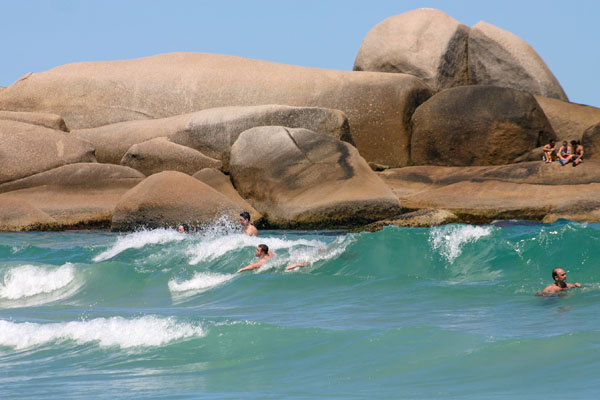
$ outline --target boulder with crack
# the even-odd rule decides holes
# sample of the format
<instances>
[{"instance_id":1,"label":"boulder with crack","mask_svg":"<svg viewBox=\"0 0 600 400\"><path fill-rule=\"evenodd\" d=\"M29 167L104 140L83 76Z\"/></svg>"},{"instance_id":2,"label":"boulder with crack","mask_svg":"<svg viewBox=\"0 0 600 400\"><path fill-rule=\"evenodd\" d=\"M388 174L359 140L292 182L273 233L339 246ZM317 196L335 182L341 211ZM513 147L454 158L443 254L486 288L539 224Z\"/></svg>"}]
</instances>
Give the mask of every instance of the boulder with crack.
<instances>
[{"instance_id":1,"label":"boulder with crack","mask_svg":"<svg viewBox=\"0 0 600 400\"><path fill-rule=\"evenodd\" d=\"M400 213L400 204L391 191L375 174L353 146L322 134L303 129L290 129L282 127L261 127L248 130L242 133L232 147L230 169L236 187L271 224L278 227L344 227L371 222Z\"/></svg>"}]
</instances>

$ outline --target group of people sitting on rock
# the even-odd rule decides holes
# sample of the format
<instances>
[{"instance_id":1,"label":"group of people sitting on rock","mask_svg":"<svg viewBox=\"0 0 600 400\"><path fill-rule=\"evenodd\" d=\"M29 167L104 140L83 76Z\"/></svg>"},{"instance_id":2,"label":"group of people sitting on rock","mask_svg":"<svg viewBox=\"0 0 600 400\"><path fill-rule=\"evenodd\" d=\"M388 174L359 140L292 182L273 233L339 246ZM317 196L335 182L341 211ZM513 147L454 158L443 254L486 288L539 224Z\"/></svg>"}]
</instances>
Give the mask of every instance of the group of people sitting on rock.
<instances>
[{"instance_id":1,"label":"group of people sitting on rock","mask_svg":"<svg viewBox=\"0 0 600 400\"><path fill-rule=\"evenodd\" d=\"M543 148L544 153L542 158L545 163L551 163L554 161L558 161L563 166L571 162L573 167L575 167L583 161L584 149L580 142L576 140L571 140L570 146L567 141L563 141L562 146L561 145L557 152L555 140L551 139Z\"/></svg>"}]
</instances>

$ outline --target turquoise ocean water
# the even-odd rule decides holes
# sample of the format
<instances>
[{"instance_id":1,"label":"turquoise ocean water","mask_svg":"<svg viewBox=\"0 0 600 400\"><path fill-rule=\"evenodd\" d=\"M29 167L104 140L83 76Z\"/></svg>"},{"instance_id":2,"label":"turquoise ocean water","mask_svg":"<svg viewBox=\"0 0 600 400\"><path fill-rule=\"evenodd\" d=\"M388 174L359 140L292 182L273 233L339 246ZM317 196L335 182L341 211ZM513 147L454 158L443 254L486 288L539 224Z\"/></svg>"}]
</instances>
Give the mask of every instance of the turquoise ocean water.
<instances>
[{"instance_id":1,"label":"turquoise ocean water","mask_svg":"<svg viewBox=\"0 0 600 400\"><path fill-rule=\"evenodd\" d=\"M598 399L600 390L600 225L561 221L552 225L512 224L480 226L454 225L424 229L387 228L377 233L343 234L335 232L261 232L259 239L240 235L235 227L219 226L199 234L183 235L168 229L122 234L99 231L52 233L0 233L0 399L118 399L122 398L291 399L316 398L357 399ZM534 294L552 281L551 268L565 267L570 282L581 282L584 287L559 297L539 298ZM262 242L270 246L278 255L258 271L235 275L237 269L254 261L254 248ZM286 263L305 260L312 264L300 270L284 272Z\"/></svg>"}]
</instances>

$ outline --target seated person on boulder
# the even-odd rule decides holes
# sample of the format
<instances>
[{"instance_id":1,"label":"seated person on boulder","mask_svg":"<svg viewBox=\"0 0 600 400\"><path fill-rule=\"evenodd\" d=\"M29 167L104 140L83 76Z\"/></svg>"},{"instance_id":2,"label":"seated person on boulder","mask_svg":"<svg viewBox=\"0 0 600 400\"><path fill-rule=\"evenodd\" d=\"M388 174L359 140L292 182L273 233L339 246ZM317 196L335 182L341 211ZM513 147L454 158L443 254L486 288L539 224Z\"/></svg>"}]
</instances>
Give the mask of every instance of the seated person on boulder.
<instances>
[{"instance_id":1,"label":"seated person on boulder","mask_svg":"<svg viewBox=\"0 0 600 400\"><path fill-rule=\"evenodd\" d=\"M543 148L544 154L542 158L545 163L550 163L556 160L557 158L556 149L556 145L554 139L550 139L548 144L546 144Z\"/></svg>"},{"instance_id":2,"label":"seated person on boulder","mask_svg":"<svg viewBox=\"0 0 600 400\"><path fill-rule=\"evenodd\" d=\"M558 154L559 161L563 166L570 161L572 153L572 147L568 145L567 141L563 141L562 145L559 149Z\"/></svg>"},{"instance_id":3,"label":"seated person on boulder","mask_svg":"<svg viewBox=\"0 0 600 400\"><path fill-rule=\"evenodd\" d=\"M584 150L583 147L579 141L572 140L571 142L573 149L573 155L571 156L571 160L573 164L573 168L579 164L583 161Z\"/></svg>"}]
</instances>

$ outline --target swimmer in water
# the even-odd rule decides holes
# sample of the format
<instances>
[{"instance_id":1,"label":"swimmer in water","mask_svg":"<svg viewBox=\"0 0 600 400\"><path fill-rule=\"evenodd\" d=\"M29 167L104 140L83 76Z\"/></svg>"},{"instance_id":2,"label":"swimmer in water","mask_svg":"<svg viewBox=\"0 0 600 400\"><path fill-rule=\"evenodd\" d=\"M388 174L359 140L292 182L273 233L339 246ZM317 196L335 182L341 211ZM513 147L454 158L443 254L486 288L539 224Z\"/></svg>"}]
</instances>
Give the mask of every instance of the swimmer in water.
<instances>
[{"instance_id":1,"label":"swimmer in water","mask_svg":"<svg viewBox=\"0 0 600 400\"><path fill-rule=\"evenodd\" d=\"M268 246L265 244L259 244L255 251L255 256L260 258L257 262L249 265L240 269L235 273L239 273L244 271L256 269L264 265L266 261L275 256L273 252L269 250Z\"/></svg>"},{"instance_id":2,"label":"swimmer in water","mask_svg":"<svg viewBox=\"0 0 600 400\"><path fill-rule=\"evenodd\" d=\"M250 236L258 236L258 231L256 227L250 223L250 214L245 211L240 214L240 222L242 226L242 233L243 233Z\"/></svg>"},{"instance_id":3,"label":"swimmer in water","mask_svg":"<svg viewBox=\"0 0 600 400\"><path fill-rule=\"evenodd\" d=\"M180 233L189 233L189 226L187 224L183 223L179 225L178 224L177 231Z\"/></svg>"},{"instance_id":4,"label":"swimmer in water","mask_svg":"<svg viewBox=\"0 0 600 400\"><path fill-rule=\"evenodd\" d=\"M549 294L553 294L565 291L571 288L580 288L582 284L578 283L572 284L567 282L566 279L567 278L566 273L562 268L555 268L552 272L552 276L555 282L536 294L536 296L540 296Z\"/></svg>"}]
</instances>

